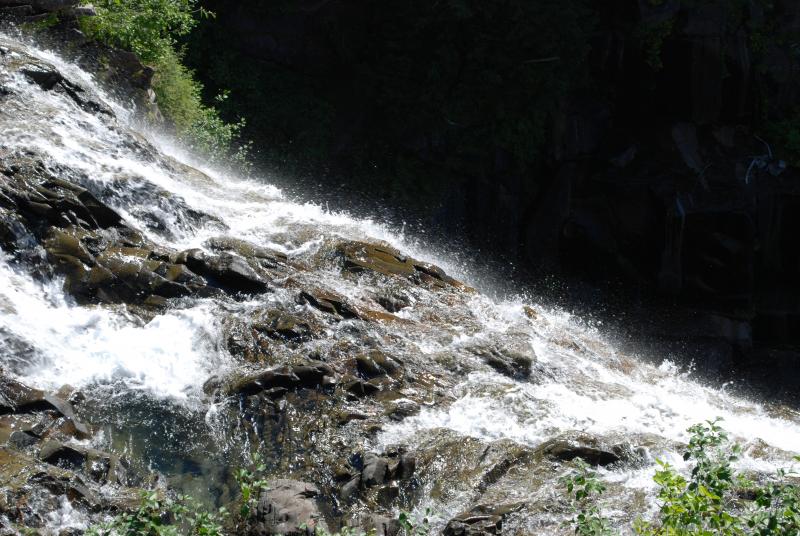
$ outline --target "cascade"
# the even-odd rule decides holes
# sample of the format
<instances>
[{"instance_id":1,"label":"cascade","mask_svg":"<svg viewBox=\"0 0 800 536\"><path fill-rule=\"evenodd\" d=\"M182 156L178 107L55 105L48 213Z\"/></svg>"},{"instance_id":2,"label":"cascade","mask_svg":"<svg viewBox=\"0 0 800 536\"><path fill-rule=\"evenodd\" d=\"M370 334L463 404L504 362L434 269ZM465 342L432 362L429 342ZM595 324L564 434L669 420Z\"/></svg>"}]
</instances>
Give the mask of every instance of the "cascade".
<instances>
[{"instance_id":1,"label":"cascade","mask_svg":"<svg viewBox=\"0 0 800 536\"><path fill-rule=\"evenodd\" d=\"M525 298L494 299L470 286L476 278L467 267L388 226L293 200L264 178L245 178L206 167L169 140L137 123L128 103L115 101L88 73L52 52L0 33L0 382L0 479L8 496L26 497L27 507L0 501L0 527L14 515L55 534L66 528L83 529L103 517L103 509L158 472L168 485L219 506L232 498L232 472L258 450L276 482L304 482L317 488L317 506L329 522L431 508L435 529L479 511L502 518L506 530L539 534L566 533L561 478L568 470L563 462L580 454L593 460L617 509L610 516L619 524L656 509L653 475L656 458L685 469L681 454L689 425L718 417L745 452L737 464L743 470L766 474L788 466L800 443L800 415L789 408L748 400L696 382L668 359L657 365L617 350L601 329L565 312L541 307ZM27 464L62 484L42 487L9 474ZM56 395L68 408L26 391L26 404L3 401L22 385ZM82 498L76 499L70 478L82 481ZM67 476L47 468L68 466Z\"/></svg>"}]
</instances>

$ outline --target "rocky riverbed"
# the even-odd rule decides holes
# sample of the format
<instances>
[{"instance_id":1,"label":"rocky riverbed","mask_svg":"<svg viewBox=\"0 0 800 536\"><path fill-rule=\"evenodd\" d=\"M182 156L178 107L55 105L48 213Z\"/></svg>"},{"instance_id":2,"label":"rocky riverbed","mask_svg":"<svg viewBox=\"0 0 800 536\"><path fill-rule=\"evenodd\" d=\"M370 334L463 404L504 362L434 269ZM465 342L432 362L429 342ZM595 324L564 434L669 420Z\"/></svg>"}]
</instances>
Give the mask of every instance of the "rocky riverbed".
<instances>
[{"instance_id":1,"label":"rocky riverbed","mask_svg":"<svg viewBox=\"0 0 800 536\"><path fill-rule=\"evenodd\" d=\"M171 489L188 493L213 506L229 504L237 498L233 472L259 452L271 478L248 529L253 534L300 534L305 524L321 523L333 529L349 524L387 534L397 533L397 511L432 512L433 529L449 534L555 534L569 532L562 522L570 515L559 480L579 457L597 467L609 488L612 520L621 526L655 508L651 475L656 457L682 465L678 455L690 424L719 416L746 451L741 464L752 472L770 472L788 463L800 443L800 416L791 409L755 403L693 382L668 362L656 367L615 350L600 331L563 312L546 310L524 299L494 300L470 284L478 279L465 266L426 250L424 240L404 237L391 228L289 199L265 178L245 179L210 169L137 122L133 103L111 98L90 73L17 37L0 33L0 483L0 532L18 534L26 527L48 534L74 534L137 503L139 489Z\"/></svg>"}]
</instances>

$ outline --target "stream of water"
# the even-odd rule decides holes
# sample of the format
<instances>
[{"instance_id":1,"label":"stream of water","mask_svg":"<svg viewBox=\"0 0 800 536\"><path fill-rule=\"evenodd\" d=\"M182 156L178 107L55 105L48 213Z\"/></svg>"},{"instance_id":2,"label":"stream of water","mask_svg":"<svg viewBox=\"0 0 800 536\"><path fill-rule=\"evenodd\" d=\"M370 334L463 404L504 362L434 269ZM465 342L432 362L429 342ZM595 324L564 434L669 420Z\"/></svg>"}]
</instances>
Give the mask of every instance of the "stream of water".
<instances>
[{"instance_id":1,"label":"stream of water","mask_svg":"<svg viewBox=\"0 0 800 536\"><path fill-rule=\"evenodd\" d=\"M396 315L409 322L370 327L356 340L349 321L325 326L326 337L310 343L309 350L329 354L340 341L379 340L382 348L440 379L444 395L428 397L420 412L401 420L386 420L377 434L360 442L367 448L384 449L395 444L418 450L446 436L488 445L506 440L532 449L565 432L578 431L602 438L624 438L645 449L645 464L600 472L622 498L644 493L650 510L654 507L652 473L656 457L684 466L679 454L689 425L721 416L732 437L746 446L740 468L768 473L790 464L791 452L800 449L800 418L792 410L743 399L700 384L667 360L657 367L618 351L598 329L565 312L543 308L524 299L493 299L482 293L464 293L448 301L422 287L409 292L410 305ZM342 278L334 266L321 262L336 239L382 241L417 258L436 263L455 278L480 286L466 267L387 226L288 198L265 178L246 179L204 167L169 141L136 125L128 103L115 102L84 71L54 54L0 33L0 46L17 59L54 67L67 78L88 87L112 114L100 115L83 110L62 93L41 90L18 71L0 67L0 84L12 94L0 103L0 153L27 151L43 156L46 166L94 193L155 242L174 249L203 248L209 238L225 234L285 253L291 261L314 267L310 278L358 303L368 303L384 283ZM110 428L100 443L115 445L113 429L139 434L144 445L138 453L152 466L174 475L186 469L177 452L189 433L202 435L202 448L224 451L232 440L230 434L217 434L214 425L215 402L205 397L202 386L210 376L237 369L237 362L223 343L224 317L267 305L296 307L292 293L281 290L248 300L188 299L151 318L138 317L123 306L79 305L63 292L61 278L42 280L4 255L0 259L0 366L31 385L54 391L66 384L85 392L97 420ZM522 354L534 359L534 373L528 379L513 379L487 366L478 356L481 348ZM469 505L473 490L455 485L452 493L434 493L415 507L431 506L443 522ZM164 407L174 424L184 414L185 426L169 426L175 445L155 447L164 428L162 415L147 421L146 411ZM532 532L548 533L545 518L522 520ZM136 411L127 403L100 405L99 401L138 399ZM619 519L629 515L634 506L616 513ZM437 484L432 477L426 489L433 492ZM119 449L131 448L123 437ZM529 487L518 493L537 493Z\"/></svg>"}]
</instances>

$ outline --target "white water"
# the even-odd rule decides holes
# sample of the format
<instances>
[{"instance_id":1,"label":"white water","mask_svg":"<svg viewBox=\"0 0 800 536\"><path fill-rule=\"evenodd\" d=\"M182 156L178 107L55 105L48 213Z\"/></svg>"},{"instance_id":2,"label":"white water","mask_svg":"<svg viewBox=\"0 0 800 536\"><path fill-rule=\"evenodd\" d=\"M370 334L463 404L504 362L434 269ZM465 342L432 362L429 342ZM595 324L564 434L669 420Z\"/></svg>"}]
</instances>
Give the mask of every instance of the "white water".
<instances>
[{"instance_id":1,"label":"white water","mask_svg":"<svg viewBox=\"0 0 800 536\"><path fill-rule=\"evenodd\" d=\"M379 447L394 443L417 444L432 431L443 428L488 442L506 439L534 447L564 431L578 430L601 436L658 436L650 455L680 462L675 443L685 442L689 425L719 417L735 439L750 446L760 440L779 452L800 450L800 419L789 410L778 417L771 408L697 384L668 363L654 368L618 351L597 332L563 313L537 309L533 319L526 315L524 299L498 303L480 294L448 306L432 294L419 291L415 305L400 315L419 325L393 328L399 351L424 363L446 354L470 366L450 392L451 403L424 408L419 415L385 426L375 443ZM294 203L271 185L209 170L195 171L190 158L167 140L148 132L131 133L130 114L101 91L88 74L48 52L25 45L28 54L89 87L117 116L111 121L83 111L59 93L41 91L20 75L0 72L0 81L20 97L0 111L0 152L29 149L48 155L50 167L64 167L155 241L177 249L200 247L210 236L229 235L284 252L298 261L311 260L332 238L383 240L417 257L435 262L455 276L470 280L464 268L431 253L388 227L309 204ZM201 387L209 376L234 365L220 345L219 304L209 300L187 304L145 322L119 308L77 306L64 296L59 281L38 283L3 257L0 261L0 347L23 343L29 350L23 363L7 357L4 365L31 384L54 390L65 384L84 389L103 384L193 405L202 403ZM471 349L483 345L508 347L536 357L541 375L528 382L512 381L477 362ZM357 300L368 299L370 284L349 282L321 270L317 276L336 290ZM741 467L770 472L786 464L790 456L773 450L770 454L746 455ZM633 488L651 488L651 468L606 474L606 478ZM188 207L215 218L200 224L185 219ZM442 311L433 329L419 324L438 308ZM21 48L12 38L0 35L0 45ZM148 154L148 142L172 158ZM150 224L154 218L165 223L166 231Z\"/></svg>"}]
</instances>

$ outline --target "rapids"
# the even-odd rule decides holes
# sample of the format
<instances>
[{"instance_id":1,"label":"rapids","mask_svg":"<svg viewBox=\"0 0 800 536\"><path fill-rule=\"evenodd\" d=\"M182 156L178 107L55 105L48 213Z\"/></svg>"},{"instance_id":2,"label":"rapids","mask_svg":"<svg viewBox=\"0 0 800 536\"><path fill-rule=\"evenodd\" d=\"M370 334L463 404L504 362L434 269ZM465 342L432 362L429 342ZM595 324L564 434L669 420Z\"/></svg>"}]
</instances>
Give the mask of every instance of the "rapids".
<instances>
[{"instance_id":1,"label":"rapids","mask_svg":"<svg viewBox=\"0 0 800 536\"><path fill-rule=\"evenodd\" d=\"M419 412L398 420L371 413L379 422L378 433L352 436L350 425L323 433L336 448L383 450L399 447L418 453L419 492L407 503L418 512L431 507L437 529L477 501L531 501L538 505L518 514L507 526L521 533L553 534L562 530L563 512L545 505L557 503L565 468L551 464L537 476L505 474L481 495L467 473L478 458L458 451L538 447L564 433L581 432L612 442L628 441L640 449L640 463L600 469L616 505L607 512L620 524L656 506L651 476L656 458L684 466L679 454L689 425L719 416L734 439L745 445L741 468L767 474L790 464L791 452L800 449L800 415L789 409L744 399L699 383L668 360L657 366L617 350L601 330L563 311L544 308L524 298L499 299L463 288L442 292L419 286L404 291L408 305L395 314L401 321L366 324L358 320L321 321L323 337L304 343L303 352L324 356L337 353L342 345L361 350L375 347L402 360L418 380L398 391L422 406ZM420 259L437 263L450 275L480 288L480 282L455 256L427 250L424 241L405 236L395 228L291 199L265 177L247 179L209 168L168 139L138 123L129 103L115 101L84 71L57 55L7 34L0 34L0 52L11 58L0 64L0 86L8 93L0 102L0 155L20 152L35 155L48 170L91 191L154 242L171 249L207 248L207 240L224 234L285 254L290 262L311 268L296 277L301 285L320 284L362 306L375 307L375 296L395 283L376 277L345 278L330 257L333 245L341 241L380 241ZM203 388L208 379L251 369L237 359L225 342L226 321L268 306L323 317L298 304L289 286L241 300L224 297L180 298L164 311L144 317L125 305L81 305L64 292L61 276L39 276L8 253L0 261L0 367L32 386L56 391L66 384L83 392L82 416L103 428L91 444L126 454L140 467L162 471L172 485L196 491L221 486L220 463L234 464L253 445L250 437L225 424L223 401L208 397ZM63 92L45 91L13 67L17 64L45 65L85 88L106 113L84 109ZM482 358L487 353L527 356L534 364L529 378L499 373ZM52 530L75 523L66 500L62 511L50 514ZM295 348L276 350L273 364L291 360Z\"/></svg>"}]
</instances>

